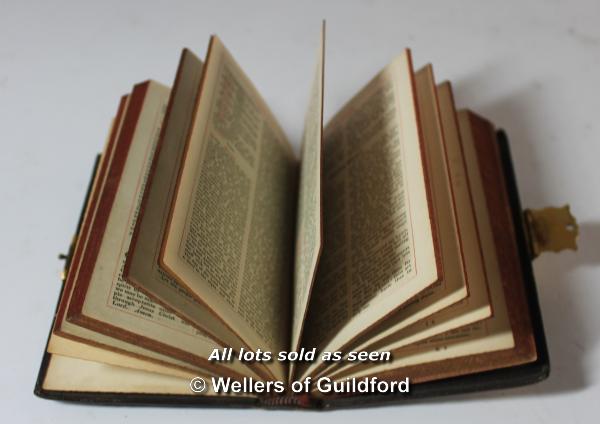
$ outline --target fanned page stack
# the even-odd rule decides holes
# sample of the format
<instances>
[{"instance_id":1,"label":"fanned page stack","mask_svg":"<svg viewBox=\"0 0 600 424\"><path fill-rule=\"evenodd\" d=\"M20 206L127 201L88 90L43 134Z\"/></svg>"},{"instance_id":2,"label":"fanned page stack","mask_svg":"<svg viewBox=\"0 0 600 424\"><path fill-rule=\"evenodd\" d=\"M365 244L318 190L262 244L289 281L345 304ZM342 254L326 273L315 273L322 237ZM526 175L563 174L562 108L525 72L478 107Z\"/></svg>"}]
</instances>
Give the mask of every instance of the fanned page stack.
<instances>
[{"instance_id":1,"label":"fanned page stack","mask_svg":"<svg viewBox=\"0 0 600 424\"><path fill-rule=\"evenodd\" d=\"M489 121L467 110L456 111L450 82L436 83L431 65L414 71L410 51L405 50L352 97L324 128L323 123L325 46L322 31L299 159L268 106L218 37L212 36L204 62L184 49L172 89L153 81L136 84L131 93L122 97L96 170L69 259L67 272L36 391L41 397L113 403L183 403L217 405L334 407L401 400L411 396L451 393L521 384L546 377L548 361L507 147ZM314 388L304 393L217 393L211 385L201 394L192 393L189 383L194 377L284 382L325 377L334 382L367 377L387 381L410 378L410 394L337 393L325 394ZM383 361L323 360L322 352L390 352L391 359ZM211 354L232 348L235 358L240 351L272 352L275 361L212 360ZM309 352L316 348L314 361L276 361L278 352Z\"/></svg>"}]
</instances>

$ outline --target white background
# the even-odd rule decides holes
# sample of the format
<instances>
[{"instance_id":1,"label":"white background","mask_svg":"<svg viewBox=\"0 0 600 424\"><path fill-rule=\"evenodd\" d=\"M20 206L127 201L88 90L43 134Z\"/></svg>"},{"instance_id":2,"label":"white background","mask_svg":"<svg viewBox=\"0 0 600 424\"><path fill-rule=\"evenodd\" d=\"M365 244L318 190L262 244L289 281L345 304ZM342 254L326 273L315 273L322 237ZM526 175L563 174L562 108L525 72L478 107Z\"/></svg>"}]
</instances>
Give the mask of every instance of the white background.
<instances>
[{"instance_id":1,"label":"white background","mask_svg":"<svg viewBox=\"0 0 600 424\"><path fill-rule=\"evenodd\" d=\"M1 271L0 414L3 422L216 422L255 421L289 423L319 420L353 422L467 422L484 419L488 422L586 422L598 420L600 395L600 298L600 92L598 85L600 58L600 1L504 1L495 3L456 0L438 3L377 1L345 2L188 1L0 2L0 255ZM32 392L60 285L58 253L66 249L76 222L95 154L101 147L120 95L129 91L133 83L151 78L171 85L182 46L204 55L210 33L218 33L262 93L296 146L301 135L321 18L327 18L326 119L405 46L411 46L416 67L433 61L437 79L452 79L459 106L472 108L508 131L524 207L570 204L581 225L580 251L546 255L534 262L552 364L551 378L537 386L442 399L419 404L321 414L289 412L79 406L34 398Z\"/></svg>"}]
</instances>

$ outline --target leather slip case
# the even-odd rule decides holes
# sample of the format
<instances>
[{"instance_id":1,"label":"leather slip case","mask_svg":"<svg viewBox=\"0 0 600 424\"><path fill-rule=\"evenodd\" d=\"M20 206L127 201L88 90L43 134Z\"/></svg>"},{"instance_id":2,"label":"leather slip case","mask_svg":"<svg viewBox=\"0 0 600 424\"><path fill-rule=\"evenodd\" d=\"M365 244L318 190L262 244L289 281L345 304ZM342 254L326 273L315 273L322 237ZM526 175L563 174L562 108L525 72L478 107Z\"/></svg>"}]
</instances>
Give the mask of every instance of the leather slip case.
<instances>
[{"instance_id":1,"label":"leather slip case","mask_svg":"<svg viewBox=\"0 0 600 424\"><path fill-rule=\"evenodd\" d=\"M513 387L539 382L549 375L549 361L541 315L531 262L537 254L531 247L531 225L527 223L521 207L507 139L504 131L497 131L496 138L504 180L498 187L506 187L506 197L509 203L510 219L514 224L511 232L517 245L520 270L533 333L537 356L535 361L526 364L411 385L409 394L373 394L338 397L310 398L306 395L252 398L225 396L205 396L192 394L184 395L130 393L81 392L46 390L43 385L51 355L45 350L34 391L37 396L50 399L95 404L126 405L158 405L212 407L236 407L330 409L363 407L411 402L419 399ZM68 269L72 250L71 245L70 253L62 256L65 261L65 273Z\"/></svg>"}]
</instances>

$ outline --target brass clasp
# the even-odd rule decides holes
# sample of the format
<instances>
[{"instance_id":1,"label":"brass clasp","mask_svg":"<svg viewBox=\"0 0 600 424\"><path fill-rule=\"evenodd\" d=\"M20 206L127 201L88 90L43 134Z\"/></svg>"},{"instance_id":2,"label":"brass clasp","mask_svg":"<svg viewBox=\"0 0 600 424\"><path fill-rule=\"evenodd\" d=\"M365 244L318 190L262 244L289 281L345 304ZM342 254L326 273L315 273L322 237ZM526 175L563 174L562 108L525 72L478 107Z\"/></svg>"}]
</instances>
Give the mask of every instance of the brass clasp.
<instances>
[{"instance_id":1,"label":"brass clasp","mask_svg":"<svg viewBox=\"0 0 600 424\"><path fill-rule=\"evenodd\" d=\"M65 262L63 269L60 274L60 279L63 284L66 280L71 258L72 257L76 241L77 241L77 233L72 239L70 244L69 249L67 254L61 253L57 256L59 260L64 260Z\"/></svg>"},{"instance_id":2,"label":"brass clasp","mask_svg":"<svg viewBox=\"0 0 600 424\"><path fill-rule=\"evenodd\" d=\"M559 208L553 207L549 207L537 210L533 209L526 209L524 212L526 231L528 238L531 255L533 259L546 251L559 252L566 249L577 250L577 239L579 232L579 228L577 223L570 211L569 204Z\"/></svg>"}]
</instances>

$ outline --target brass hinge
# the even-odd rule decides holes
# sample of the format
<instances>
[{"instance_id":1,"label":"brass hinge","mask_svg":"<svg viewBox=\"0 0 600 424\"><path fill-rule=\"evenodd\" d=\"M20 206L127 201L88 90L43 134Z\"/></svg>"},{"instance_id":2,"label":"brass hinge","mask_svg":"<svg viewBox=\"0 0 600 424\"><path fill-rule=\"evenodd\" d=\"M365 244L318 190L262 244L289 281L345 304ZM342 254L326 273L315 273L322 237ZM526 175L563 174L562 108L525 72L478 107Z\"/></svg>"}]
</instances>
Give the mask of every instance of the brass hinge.
<instances>
[{"instance_id":1,"label":"brass hinge","mask_svg":"<svg viewBox=\"0 0 600 424\"><path fill-rule=\"evenodd\" d=\"M531 257L534 258L546 251L559 252L566 249L577 250L577 238L579 234L579 228L577 223L570 211L569 204L559 208L553 207L549 207L541 209L528 209L524 210L524 219Z\"/></svg>"}]
</instances>

